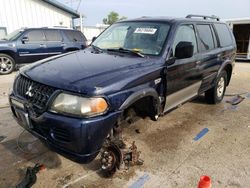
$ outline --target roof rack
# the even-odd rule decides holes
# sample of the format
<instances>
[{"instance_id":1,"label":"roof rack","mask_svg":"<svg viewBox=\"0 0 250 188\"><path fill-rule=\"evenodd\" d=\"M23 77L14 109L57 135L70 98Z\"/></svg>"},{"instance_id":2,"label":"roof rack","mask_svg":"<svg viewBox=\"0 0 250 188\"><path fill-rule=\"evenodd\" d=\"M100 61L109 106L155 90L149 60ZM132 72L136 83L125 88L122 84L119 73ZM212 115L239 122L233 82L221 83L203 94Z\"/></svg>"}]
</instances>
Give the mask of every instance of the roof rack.
<instances>
[{"instance_id":1,"label":"roof rack","mask_svg":"<svg viewBox=\"0 0 250 188\"><path fill-rule=\"evenodd\" d=\"M214 19L218 21L220 21L220 18L216 16L212 15L214 16L197 15L195 15L189 14L191 15L187 15L186 18L194 18L192 17L203 18L204 20L209 19Z\"/></svg>"}]
</instances>

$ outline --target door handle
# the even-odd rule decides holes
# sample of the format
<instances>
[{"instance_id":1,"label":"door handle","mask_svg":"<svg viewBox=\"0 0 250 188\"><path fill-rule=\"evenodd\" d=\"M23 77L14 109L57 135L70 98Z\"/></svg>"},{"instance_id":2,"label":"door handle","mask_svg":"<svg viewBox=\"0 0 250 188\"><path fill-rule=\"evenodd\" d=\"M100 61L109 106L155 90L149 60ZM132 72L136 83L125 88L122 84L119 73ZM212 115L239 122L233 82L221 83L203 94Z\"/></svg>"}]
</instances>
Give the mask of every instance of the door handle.
<instances>
[{"instance_id":1,"label":"door handle","mask_svg":"<svg viewBox=\"0 0 250 188\"><path fill-rule=\"evenodd\" d=\"M201 65L202 62L201 61L197 61L196 64L197 65Z\"/></svg>"},{"instance_id":2,"label":"door handle","mask_svg":"<svg viewBox=\"0 0 250 188\"><path fill-rule=\"evenodd\" d=\"M40 47L46 48L46 45L44 44L40 44Z\"/></svg>"},{"instance_id":3,"label":"door handle","mask_svg":"<svg viewBox=\"0 0 250 188\"><path fill-rule=\"evenodd\" d=\"M65 43L61 43L61 46L64 47L67 45Z\"/></svg>"}]
</instances>

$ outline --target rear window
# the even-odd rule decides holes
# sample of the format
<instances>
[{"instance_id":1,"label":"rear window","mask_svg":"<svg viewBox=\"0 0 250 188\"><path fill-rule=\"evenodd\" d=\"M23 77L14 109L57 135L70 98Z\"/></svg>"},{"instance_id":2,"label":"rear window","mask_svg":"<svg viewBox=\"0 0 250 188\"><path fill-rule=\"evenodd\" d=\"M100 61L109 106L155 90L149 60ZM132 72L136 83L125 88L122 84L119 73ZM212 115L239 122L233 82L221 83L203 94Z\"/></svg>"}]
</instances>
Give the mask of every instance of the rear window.
<instances>
[{"instance_id":1,"label":"rear window","mask_svg":"<svg viewBox=\"0 0 250 188\"><path fill-rule=\"evenodd\" d=\"M86 40L82 34L78 31L73 31L65 30L64 32L67 38L72 42L84 42Z\"/></svg>"},{"instance_id":2,"label":"rear window","mask_svg":"<svg viewBox=\"0 0 250 188\"><path fill-rule=\"evenodd\" d=\"M232 44L232 38L230 32L228 28L225 24L214 24L216 30L219 38L220 44L223 48L224 47L228 46Z\"/></svg>"},{"instance_id":3,"label":"rear window","mask_svg":"<svg viewBox=\"0 0 250 188\"><path fill-rule=\"evenodd\" d=\"M214 49L214 42L212 33L210 25L197 25L197 29L200 42L201 46L201 51L205 51L209 50Z\"/></svg>"},{"instance_id":4,"label":"rear window","mask_svg":"<svg viewBox=\"0 0 250 188\"><path fill-rule=\"evenodd\" d=\"M57 30L45 30L46 39L49 41L62 41L62 37L59 31Z\"/></svg>"}]
</instances>

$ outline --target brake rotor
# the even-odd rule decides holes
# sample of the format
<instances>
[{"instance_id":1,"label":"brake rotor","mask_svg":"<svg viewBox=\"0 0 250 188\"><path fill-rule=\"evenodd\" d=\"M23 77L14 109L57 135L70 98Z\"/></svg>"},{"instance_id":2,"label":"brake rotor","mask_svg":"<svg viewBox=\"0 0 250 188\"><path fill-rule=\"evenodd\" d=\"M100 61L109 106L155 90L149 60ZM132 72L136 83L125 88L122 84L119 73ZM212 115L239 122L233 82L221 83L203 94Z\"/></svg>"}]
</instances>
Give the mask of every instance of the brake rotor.
<instances>
[{"instance_id":1,"label":"brake rotor","mask_svg":"<svg viewBox=\"0 0 250 188\"><path fill-rule=\"evenodd\" d=\"M103 172L105 176L112 176L120 166L122 161L122 154L119 148L119 147L114 144L111 144L107 147L103 148L103 150L101 156L101 167Z\"/></svg>"}]
</instances>

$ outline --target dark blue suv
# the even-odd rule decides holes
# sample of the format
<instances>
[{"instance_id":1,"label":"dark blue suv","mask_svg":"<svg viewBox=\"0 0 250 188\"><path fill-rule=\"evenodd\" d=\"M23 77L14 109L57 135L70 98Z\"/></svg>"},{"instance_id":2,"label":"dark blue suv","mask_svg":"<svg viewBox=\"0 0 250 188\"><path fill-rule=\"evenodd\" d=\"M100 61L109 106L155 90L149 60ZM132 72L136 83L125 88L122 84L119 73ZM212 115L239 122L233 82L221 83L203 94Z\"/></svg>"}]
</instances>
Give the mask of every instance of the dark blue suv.
<instances>
[{"instance_id":1,"label":"dark blue suv","mask_svg":"<svg viewBox=\"0 0 250 188\"><path fill-rule=\"evenodd\" d=\"M225 23L220 22L218 18L203 16L194 19L195 15L191 15L186 18L179 19L171 18L144 18L121 21L112 25L107 29L93 42L91 46L81 51L73 52L44 60L24 68L16 77L10 99L11 109L14 117L20 125L49 145L54 150L79 162L87 163L93 160L105 144L118 146L114 148L123 149L124 144L120 144L123 125L135 115L146 115L155 120L160 116L199 95L205 93L205 97L208 103L218 104L223 98L226 88L230 82L236 51L236 46L233 34ZM102 155L103 169L108 169L114 166L114 161L118 161L115 157L118 153L112 149Z\"/></svg>"},{"instance_id":2,"label":"dark blue suv","mask_svg":"<svg viewBox=\"0 0 250 188\"><path fill-rule=\"evenodd\" d=\"M80 31L67 29L51 28L30 28L28 29L22 29L15 31L4 38L0 40L0 74L9 74L14 70L17 65L31 63L41 59L67 52L72 51L83 49L87 46L85 37Z\"/></svg>"}]
</instances>

